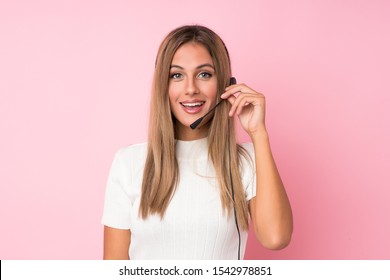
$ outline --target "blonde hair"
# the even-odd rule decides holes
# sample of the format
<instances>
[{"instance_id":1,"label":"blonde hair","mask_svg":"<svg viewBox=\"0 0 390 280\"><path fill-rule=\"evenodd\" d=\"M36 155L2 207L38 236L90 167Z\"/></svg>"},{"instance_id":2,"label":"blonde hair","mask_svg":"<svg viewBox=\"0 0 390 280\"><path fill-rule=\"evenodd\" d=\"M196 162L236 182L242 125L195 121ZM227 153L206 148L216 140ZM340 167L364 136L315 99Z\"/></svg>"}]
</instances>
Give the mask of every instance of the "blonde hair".
<instances>
[{"instance_id":1,"label":"blonde hair","mask_svg":"<svg viewBox=\"0 0 390 280\"><path fill-rule=\"evenodd\" d=\"M143 176L140 210L140 216L145 219L149 214L159 214L162 218L176 189L179 176L178 164L175 154L175 126L169 103L168 91L170 66L174 55L180 46L186 43L193 42L203 45L209 52L212 58L218 83L217 92L223 93L228 85L231 75L231 68L229 54L222 39L213 31L205 27L197 25L181 26L170 32L162 42L158 51L152 89L148 144L146 161ZM228 117L230 102L222 102L216 109L214 115L210 121L208 134L209 156L213 164L219 184L223 209L230 215L232 211L232 197L230 175L231 170L234 192L235 206L239 225L243 230L248 230L248 207L240 174L240 155L246 156L245 151L241 146L236 144L234 125L234 119ZM217 102L221 98L217 95Z\"/></svg>"}]
</instances>

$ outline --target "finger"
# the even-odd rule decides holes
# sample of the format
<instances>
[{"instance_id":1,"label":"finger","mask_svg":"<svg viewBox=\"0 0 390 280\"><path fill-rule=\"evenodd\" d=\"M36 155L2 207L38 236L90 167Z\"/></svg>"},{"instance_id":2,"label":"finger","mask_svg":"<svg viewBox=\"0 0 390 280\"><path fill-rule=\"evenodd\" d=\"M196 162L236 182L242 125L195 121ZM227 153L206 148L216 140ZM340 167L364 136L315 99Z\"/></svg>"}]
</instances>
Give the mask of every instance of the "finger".
<instances>
[{"instance_id":1,"label":"finger","mask_svg":"<svg viewBox=\"0 0 390 280\"><path fill-rule=\"evenodd\" d=\"M263 101L265 98L265 96L263 94L255 92L256 93L252 93L242 92L237 96L237 99L241 100L241 99L245 98L251 102L249 103L254 103L255 105L263 103Z\"/></svg>"},{"instance_id":2,"label":"finger","mask_svg":"<svg viewBox=\"0 0 390 280\"><path fill-rule=\"evenodd\" d=\"M229 89L231 90L227 91L226 90L223 94L222 93L220 97L223 99L226 99L230 97L230 96L234 96L238 93L240 93L240 90Z\"/></svg>"},{"instance_id":3,"label":"finger","mask_svg":"<svg viewBox=\"0 0 390 280\"><path fill-rule=\"evenodd\" d=\"M237 98L237 97L233 95L229 97L228 96L227 101L229 101L230 104L234 104L234 103Z\"/></svg>"},{"instance_id":4,"label":"finger","mask_svg":"<svg viewBox=\"0 0 390 280\"><path fill-rule=\"evenodd\" d=\"M235 84L237 85L232 85L225 88L225 93L222 95L226 95L229 96L236 93L241 92L252 93L256 93L256 91L244 84Z\"/></svg>"},{"instance_id":5,"label":"finger","mask_svg":"<svg viewBox=\"0 0 390 280\"><path fill-rule=\"evenodd\" d=\"M232 97L235 97L234 96L230 97L229 97L228 101L229 99L229 101L232 105L229 111L229 114L227 114L231 117L233 116L236 109L236 102L237 98L233 100L233 98Z\"/></svg>"},{"instance_id":6,"label":"finger","mask_svg":"<svg viewBox=\"0 0 390 280\"><path fill-rule=\"evenodd\" d=\"M250 105L254 106L256 104L253 104L254 100L251 96L245 96L245 97L240 99L236 101L237 103L237 109L236 114L239 115L240 115L244 107Z\"/></svg>"},{"instance_id":7,"label":"finger","mask_svg":"<svg viewBox=\"0 0 390 280\"><path fill-rule=\"evenodd\" d=\"M240 111L241 113L240 107L244 106L242 105L248 102L248 96L247 98L246 94L241 94L237 97L236 97L229 112L229 116L233 116L235 114L233 113L239 114Z\"/></svg>"},{"instance_id":8,"label":"finger","mask_svg":"<svg viewBox=\"0 0 390 280\"><path fill-rule=\"evenodd\" d=\"M259 94L242 93L236 98L234 106L234 110L235 110L237 115L241 114L242 110L247 106L250 105L254 106L258 105L262 106L260 105L264 102L261 100L265 97L263 95Z\"/></svg>"},{"instance_id":9,"label":"finger","mask_svg":"<svg viewBox=\"0 0 390 280\"><path fill-rule=\"evenodd\" d=\"M240 90L246 88L250 89L246 84L242 83L238 84L231 85L225 88L226 91L231 90L229 89L239 88Z\"/></svg>"}]
</instances>

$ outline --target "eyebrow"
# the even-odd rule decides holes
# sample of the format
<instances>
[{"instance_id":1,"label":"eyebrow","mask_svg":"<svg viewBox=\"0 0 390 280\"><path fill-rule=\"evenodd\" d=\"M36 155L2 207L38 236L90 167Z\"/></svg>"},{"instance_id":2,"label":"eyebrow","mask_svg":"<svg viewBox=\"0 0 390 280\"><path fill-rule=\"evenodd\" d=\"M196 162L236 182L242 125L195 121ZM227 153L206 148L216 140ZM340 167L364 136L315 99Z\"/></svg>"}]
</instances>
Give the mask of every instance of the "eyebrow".
<instances>
[{"instance_id":1,"label":"eyebrow","mask_svg":"<svg viewBox=\"0 0 390 280\"><path fill-rule=\"evenodd\" d=\"M214 69L214 66L208 63L204 63L206 64L202 64L196 67L196 69L198 69L206 67L212 67L210 68ZM183 67L178 65L173 64L169 67L171 68L175 68L184 69Z\"/></svg>"}]
</instances>

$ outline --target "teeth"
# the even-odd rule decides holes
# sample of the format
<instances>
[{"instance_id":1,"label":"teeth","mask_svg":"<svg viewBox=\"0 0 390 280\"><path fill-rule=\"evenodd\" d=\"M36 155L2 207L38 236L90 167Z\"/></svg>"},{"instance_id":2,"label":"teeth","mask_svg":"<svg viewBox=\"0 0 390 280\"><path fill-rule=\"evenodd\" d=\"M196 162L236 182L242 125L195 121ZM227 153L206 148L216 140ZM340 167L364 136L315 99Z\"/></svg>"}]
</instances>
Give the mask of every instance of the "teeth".
<instances>
[{"instance_id":1,"label":"teeth","mask_svg":"<svg viewBox=\"0 0 390 280\"><path fill-rule=\"evenodd\" d=\"M204 104L204 102L197 102L193 103L180 103L184 106L187 107L195 107L200 106Z\"/></svg>"}]
</instances>

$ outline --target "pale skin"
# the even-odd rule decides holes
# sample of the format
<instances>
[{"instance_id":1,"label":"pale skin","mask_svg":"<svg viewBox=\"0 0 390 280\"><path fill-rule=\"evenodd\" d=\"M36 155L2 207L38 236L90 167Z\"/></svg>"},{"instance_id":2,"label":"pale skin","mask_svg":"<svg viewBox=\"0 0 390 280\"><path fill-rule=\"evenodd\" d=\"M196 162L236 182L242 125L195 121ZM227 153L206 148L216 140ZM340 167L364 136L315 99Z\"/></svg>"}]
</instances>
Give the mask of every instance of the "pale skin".
<instances>
[{"instance_id":1,"label":"pale skin","mask_svg":"<svg viewBox=\"0 0 390 280\"><path fill-rule=\"evenodd\" d=\"M269 249L275 250L284 248L289 244L293 229L292 212L286 192L272 155L268 134L265 124L265 96L244 84L228 86L220 97L229 101L232 105L229 115L231 117L237 115L243 128L251 138L255 152L256 174L256 196L249 201L249 210L256 237L263 246ZM171 65L171 78L169 88L169 94L171 109L178 122L176 137L181 140L194 140L203 138L207 136L208 125L200 126L199 129L192 130L189 125L198 118L204 115L216 102L217 80L215 76L212 59L206 49L199 44L187 43L180 47L175 54ZM104 259L129 259L128 251L131 239L131 230L116 229L104 226ZM182 111L181 101L195 100L204 102L202 109L198 114L188 114Z\"/></svg>"}]
</instances>

